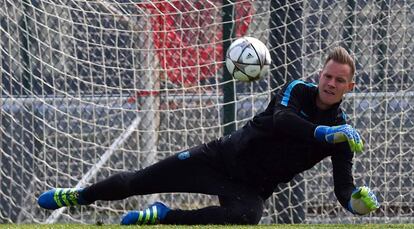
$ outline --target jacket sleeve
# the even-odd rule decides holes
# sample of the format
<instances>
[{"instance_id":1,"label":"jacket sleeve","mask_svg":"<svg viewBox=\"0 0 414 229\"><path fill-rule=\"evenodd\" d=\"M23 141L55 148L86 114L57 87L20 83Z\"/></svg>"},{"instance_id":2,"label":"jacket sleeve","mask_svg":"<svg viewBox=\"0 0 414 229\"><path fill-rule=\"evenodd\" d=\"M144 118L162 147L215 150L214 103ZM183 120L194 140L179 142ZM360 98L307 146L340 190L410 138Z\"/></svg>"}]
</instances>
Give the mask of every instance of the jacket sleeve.
<instances>
[{"instance_id":1,"label":"jacket sleeve","mask_svg":"<svg viewBox=\"0 0 414 229\"><path fill-rule=\"evenodd\" d=\"M284 88L277 94L273 103L274 108L273 113L273 125L278 132L299 139L304 139L313 138L316 125L300 116L300 113L304 107L304 103L309 102L306 93L306 87L310 87L303 83L299 83L293 84L298 81L292 81L294 82L288 85Z\"/></svg>"},{"instance_id":2,"label":"jacket sleeve","mask_svg":"<svg viewBox=\"0 0 414 229\"><path fill-rule=\"evenodd\" d=\"M274 111L273 117L273 124L276 128L275 129L281 133L293 137L297 139L306 139L314 137L314 131L317 126L301 117L295 112L288 108L281 108Z\"/></svg>"},{"instance_id":3,"label":"jacket sleeve","mask_svg":"<svg viewBox=\"0 0 414 229\"><path fill-rule=\"evenodd\" d=\"M333 169L334 191L337 198L340 203L344 208L348 209L348 203L350 199L352 192L355 188L352 171L353 161L352 163L353 158L353 154L348 147L347 143L341 143L334 146L334 152L332 157L331 157Z\"/></svg>"}]
</instances>

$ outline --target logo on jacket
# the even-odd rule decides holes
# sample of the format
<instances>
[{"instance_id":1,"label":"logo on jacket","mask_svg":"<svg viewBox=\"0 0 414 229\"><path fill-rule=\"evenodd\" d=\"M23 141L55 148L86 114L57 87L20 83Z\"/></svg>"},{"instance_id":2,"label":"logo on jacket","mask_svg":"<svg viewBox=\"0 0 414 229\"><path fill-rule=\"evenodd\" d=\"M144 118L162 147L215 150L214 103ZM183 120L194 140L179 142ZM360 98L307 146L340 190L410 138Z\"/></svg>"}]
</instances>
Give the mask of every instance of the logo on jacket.
<instances>
[{"instance_id":1,"label":"logo on jacket","mask_svg":"<svg viewBox=\"0 0 414 229\"><path fill-rule=\"evenodd\" d=\"M184 160L189 158L190 156L190 155L189 151L186 151L179 153L177 157L178 157L179 160Z\"/></svg>"}]
</instances>

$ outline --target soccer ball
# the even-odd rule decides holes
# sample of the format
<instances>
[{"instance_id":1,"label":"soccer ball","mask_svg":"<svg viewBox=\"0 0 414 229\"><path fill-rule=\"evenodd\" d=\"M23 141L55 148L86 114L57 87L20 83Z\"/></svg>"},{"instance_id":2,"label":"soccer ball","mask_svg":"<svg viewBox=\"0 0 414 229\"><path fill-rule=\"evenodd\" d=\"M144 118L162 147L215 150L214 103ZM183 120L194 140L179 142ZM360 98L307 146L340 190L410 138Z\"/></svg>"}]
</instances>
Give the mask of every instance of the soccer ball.
<instances>
[{"instance_id":1,"label":"soccer ball","mask_svg":"<svg viewBox=\"0 0 414 229\"><path fill-rule=\"evenodd\" d=\"M264 76L268 72L271 61L270 53L268 49L264 43L257 39L252 37L243 37L239 38L233 42L228 49L226 56L226 66L232 77L240 81L249 82L257 80Z\"/></svg>"}]
</instances>

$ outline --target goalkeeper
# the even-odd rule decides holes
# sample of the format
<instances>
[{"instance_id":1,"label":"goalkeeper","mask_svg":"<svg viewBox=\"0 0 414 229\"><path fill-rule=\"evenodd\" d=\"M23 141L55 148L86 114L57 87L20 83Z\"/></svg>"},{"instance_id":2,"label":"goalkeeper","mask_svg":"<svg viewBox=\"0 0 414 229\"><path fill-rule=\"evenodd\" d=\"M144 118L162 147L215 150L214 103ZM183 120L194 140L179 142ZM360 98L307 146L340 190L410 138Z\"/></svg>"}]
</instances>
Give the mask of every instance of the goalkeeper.
<instances>
[{"instance_id":1,"label":"goalkeeper","mask_svg":"<svg viewBox=\"0 0 414 229\"><path fill-rule=\"evenodd\" d=\"M264 201L269 198L278 184L288 182L297 174L309 169L326 157L331 158L335 194L340 204L351 213L358 215L366 214L377 209L379 205L373 192L366 186L358 187L354 185L352 173L353 152L359 153L363 151L363 144L357 131L351 126L346 124L344 114L339 106L344 94L352 90L354 85L353 79L355 68L353 59L344 48L336 47L329 54L319 75L318 85L298 80L288 83L273 97L265 111L257 115L242 128L229 135L178 153L139 171L118 173L85 188L57 188L44 192L38 199L38 204L45 209L56 209L64 206L87 205L99 200L120 200L133 195L173 192L200 193L218 196L220 206L209 206L204 208L191 210L171 209L159 201L145 209L128 212L121 217L121 224L185 224L189 225L202 224L257 224L262 216Z\"/></svg>"}]
</instances>

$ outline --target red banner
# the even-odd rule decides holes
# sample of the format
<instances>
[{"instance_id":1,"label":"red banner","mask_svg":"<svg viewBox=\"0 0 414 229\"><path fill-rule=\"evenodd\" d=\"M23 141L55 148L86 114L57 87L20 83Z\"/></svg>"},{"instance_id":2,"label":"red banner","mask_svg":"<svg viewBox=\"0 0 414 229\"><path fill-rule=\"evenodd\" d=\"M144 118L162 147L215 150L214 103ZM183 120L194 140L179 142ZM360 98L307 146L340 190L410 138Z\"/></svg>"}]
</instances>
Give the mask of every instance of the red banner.
<instances>
[{"instance_id":1,"label":"red banner","mask_svg":"<svg viewBox=\"0 0 414 229\"><path fill-rule=\"evenodd\" d=\"M198 1L188 1L179 0L175 1L164 1L137 3L138 7L146 9L150 14L150 22L152 27L155 50L162 69L164 69L170 82L185 87L196 85L201 80L215 75L217 70L222 67L221 61L223 60L222 33L222 1L208 1L204 0ZM251 21L251 16L253 13L253 8L252 1L240 1L234 3L236 35L238 37L243 36L246 32Z\"/></svg>"}]
</instances>

